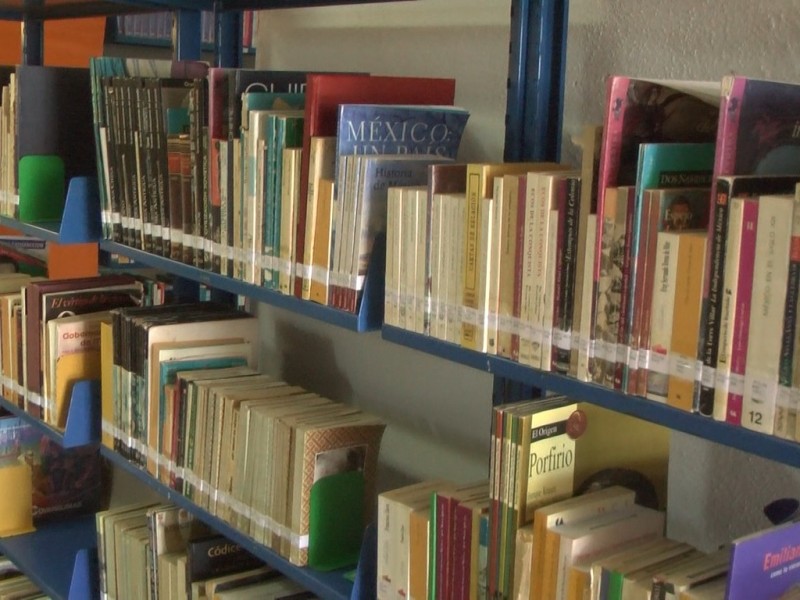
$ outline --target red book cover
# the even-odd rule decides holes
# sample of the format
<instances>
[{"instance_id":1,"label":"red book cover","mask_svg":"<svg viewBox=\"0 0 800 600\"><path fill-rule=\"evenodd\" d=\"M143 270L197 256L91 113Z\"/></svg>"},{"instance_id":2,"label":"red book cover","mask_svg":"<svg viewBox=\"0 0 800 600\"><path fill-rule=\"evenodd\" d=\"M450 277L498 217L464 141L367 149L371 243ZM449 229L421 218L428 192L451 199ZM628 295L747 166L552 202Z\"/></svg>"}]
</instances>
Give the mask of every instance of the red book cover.
<instances>
[{"instance_id":1,"label":"red book cover","mask_svg":"<svg viewBox=\"0 0 800 600\"><path fill-rule=\"evenodd\" d=\"M333 74L309 74L307 78L300 183L300 198L305 199L308 192L308 162L311 136L336 136L339 104L351 103L452 105L455 97L455 79L438 78ZM295 262L302 264L304 254L306 201L299 201L298 206L295 242ZM294 295L300 298L302 291L302 277L296 277Z\"/></svg>"},{"instance_id":2,"label":"red book cover","mask_svg":"<svg viewBox=\"0 0 800 600\"><path fill-rule=\"evenodd\" d=\"M726 420L730 424L741 425L744 387L744 378L748 344L751 300L758 214L758 200L753 198L744 199L744 206L738 279L737 286L737 298L730 364L731 369Z\"/></svg>"},{"instance_id":3,"label":"red book cover","mask_svg":"<svg viewBox=\"0 0 800 600\"><path fill-rule=\"evenodd\" d=\"M451 599L456 600L469 600L470 594L470 582L472 518L472 510L469 505L465 505L461 503L456 503L453 512L453 531L452 536L453 540L451 558Z\"/></svg>"},{"instance_id":4,"label":"red book cover","mask_svg":"<svg viewBox=\"0 0 800 600\"><path fill-rule=\"evenodd\" d=\"M449 566L449 562L448 558L450 554L451 539L450 498L442 493L436 492L436 571L435 577L436 593L436 598L448 598L447 574Z\"/></svg>"}]
</instances>

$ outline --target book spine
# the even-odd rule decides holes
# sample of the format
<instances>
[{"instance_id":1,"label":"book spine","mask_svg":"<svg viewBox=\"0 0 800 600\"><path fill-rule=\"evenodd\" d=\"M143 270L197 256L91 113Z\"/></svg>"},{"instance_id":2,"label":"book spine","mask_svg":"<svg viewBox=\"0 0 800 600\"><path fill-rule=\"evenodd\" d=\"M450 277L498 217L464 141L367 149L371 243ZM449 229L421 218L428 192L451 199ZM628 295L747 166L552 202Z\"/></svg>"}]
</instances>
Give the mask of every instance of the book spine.
<instances>
[{"instance_id":1,"label":"book spine","mask_svg":"<svg viewBox=\"0 0 800 600\"><path fill-rule=\"evenodd\" d=\"M779 386L776 408L774 431L775 435L787 439L794 439L796 424L796 407L791 400L792 390L794 355L796 349L794 343L798 327L798 301L800 301L800 194L796 193L793 213L790 251L787 281L786 300L784 306L784 323L781 341L781 345L778 382Z\"/></svg>"},{"instance_id":2,"label":"book spine","mask_svg":"<svg viewBox=\"0 0 800 600\"><path fill-rule=\"evenodd\" d=\"M516 229L515 228L516 241L514 279L514 288L512 306L511 331L511 341L510 359L516 362L520 362L520 353L522 329L521 324L523 297L523 272L526 264L525 253L527 201L527 175L522 175L519 179L517 206Z\"/></svg>"},{"instance_id":3,"label":"book spine","mask_svg":"<svg viewBox=\"0 0 800 600\"><path fill-rule=\"evenodd\" d=\"M451 593L449 597L455 600L469 600L470 580L471 540L472 512L468 506L457 503L454 508L453 540L451 558L452 562Z\"/></svg>"},{"instance_id":4,"label":"book spine","mask_svg":"<svg viewBox=\"0 0 800 600\"><path fill-rule=\"evenodd\" d=\"M632 247L634 243L638 243L639 232L634 230L634 213L636 194L635 186L628 187L622 262L622 271L619 300L616 342L616 359L613 365L613 388L617 390L623 390L627 387L628 365L630 354L630 348L628 344L628 324L630 309L628 298L631 290L631 279L633 271L632 261L633 255Z\"/></svg>"},{"instance_id":5,"label":"book spine","mask_svg":"<svg viewBox=\"0 0 800 600\"><path fill-rule=\"evenodd\" d=\"M565 272L567 266L565 258L567 253L565 248L566 240L566 230L568 184L566 178L558 181L555 225L556 229L554 237L555 245L553 261L552 265L554 270L553 277L552 322L552 339L549 359L548 370L564 374L568 365L569 338L564 329L564 321ZM565 351L568 356L562 356ZM566 362L560 367L566 357Z\"/></svg>"},{"instance_id":6,"label":"book spine","mask_svg":"<svg viewBox=\"0 0 800 600\"><path fill-rule=\"evenodd\" d=\"M652 262L653 256L650 252L650 240L655 238L655 225L652 221L652 216L654 212L652 201L649 192L645 189L642 193L639 230L637 240L635 278L635 287L630 297L629 318L630 326L626 342L630 350L630 357L628 365L628 376L625 391L632 394L639 394L641 337L644 325L644 313L650 311L645 311L645 296L648 290L652 294L652 277L647 277L653 273Z\"/></svg>"},{"instance_id":7,"label":"book spine","mask_svg":"<svg viewBox=\"0 0 800 600\"><path fill-rule=\"evenodd\" d=\"M715 371L719 348L721 308L726 246L725 242L728 235L728 222L730 198L730 184L728 180L718 179L712 212L714 221L710 223L709 252L710 256L707 260L704 280L705 297L701 312L701 329L699 341L699 354L702 365L701 376L695 404L698 413L707 416L714 416L714 389L716 377Z\"/></svg>"},{"instance_id":8,"label":"book spine","mask_svg":"<svg viewBox=\"0 0 800 600\"><path fill-rule=\"evenodd\" d=\"M579 234L581 182L580 177L572 176L566 178L566 200L564 208L563 231L563 243L558 244L562 249L561 257L557 263L557 272L561 278L556 290L559 290L559 309L560 343L555 343L555 360L552 368L557 372L565 374L570 370L573 347L572 343L573 313L576 302L575 295L577 287L576 282L578 276L577 269L578 238Z\"/></svg>"},{"instance_id":9,"label":"book spine","mask_svg":"<svg viewBox=\"0 0 800 600\"><path fill-rule=\"evenodd\" d=\"M740 257L737 281L737 289L734 322L731 345L729 390L727 399L726 422L739 426L742 422L742 406L744 390L744 377L747 354L752 289L754 272L756 237L758 218L758 205L756 200L744 200Z\"/></svg>"},{"instance_id":10,"label":"book spine","mask_svg":"<svg viewBox=\"0 0 800 600\"><path fill-rule=\"evenodd\" d=\"M726 421L728 395L730 379L730 362L733 338L733 328L736 318L737 294L738 288L737 283L741 249L741 241L744 211L744 203L742 198L732 198L727 208L728 216L727 234L722 242L725 246L725 262L721 289L719 315L719 335L715 371L713 411L712 415L715 420Z\"/></svg>"},{"instance_id":11,"label":"book spine","mask_svg":"<svg viewBox=\"0 0 800 600\"><path fill-rule=\"evenodd\" d=\"M719 205L717 201L717 190L719 177L733 174L741 108L746 78L731 76L723 78L722 84L711 189L711 198L708 228L708 238L713 247L715 235L715 228L720 224L724 224L724 215L717 219L716 212ZM713 339L714 323L719 323L719 300L708 306L712 282L720 283L712 277L712 261L716 259L714 247L707 254L704 272L703 293L703 304L701 310L700 334L698 344L698 356L702 361L700 384L696 386L695 406L700 414L706 415L713 414L713 406L707 406L711 399L709 392L702 392L704 381L707 388L716 378L713 361L706 364L706 346L715 347L718 341ZM710 329L708 332L706 322L715 318ZM706 335L710 333L712 339L707 342ZM724 265L724 253L719 259ZM723 229L722 234L727 234Z\"/></svg>"},{"instance_id":12,"label":"book spine","mask_svg":"<svg viewBox=\"0 0 800 600\"><path fill-rule=\"evenodd\" d=\"M670 354L669 381L667 404L691 412L693 404L696 364L695 355L697 343L706 239L704 235L695 235L690 233L684 235L680 245L680 252L677 269L678 279L676 283L673 327Z\"/></svg>"},{"instance_id":13,"label":"book spine","mask_svg":"<svg viewBox=\"0 0 800 600\"><path fill-rule=\"evenodd\" d=\"M466 200L467 206L465 224L464 259L463 306L465 310L465 318L461 326L461 346L470 349L478 349L478 332L477 323L469 315L476 314L479 307L479 258L481 214L483 201L482 194L485 178L480 164L469 164L467 170Z\"/></svg>"},{"instance_id":14,"label":"book spine","mask_svg":"<svg viewBox=\"0 0 800 600\"><path fill-rule=\"evenodd\" d=\"M749 336L742 413L742 424L747 428L771 435L774 431L775 410L777 398L781 344L784 321L784 309L787 287L793 216L793 196L761 196L759 203L759 230L757 234Z\"/></svg>"}]
</instances>

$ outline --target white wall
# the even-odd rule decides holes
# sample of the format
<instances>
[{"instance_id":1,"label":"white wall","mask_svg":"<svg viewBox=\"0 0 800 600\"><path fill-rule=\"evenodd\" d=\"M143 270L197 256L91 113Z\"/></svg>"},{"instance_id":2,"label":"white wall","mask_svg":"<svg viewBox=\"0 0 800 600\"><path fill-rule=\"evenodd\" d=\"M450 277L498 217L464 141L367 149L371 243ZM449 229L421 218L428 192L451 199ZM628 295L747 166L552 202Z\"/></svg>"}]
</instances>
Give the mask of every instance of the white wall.
<instances>
[{"instance_id":1,"label":"white wall","mask_svg":"<svg viewBox=\"0 0 800 600\"><path fill-rule=\"evenodd\" d=\"M381 413L391 420L382 451L385 487L406 479L437 475L467 480L486 476L491 384L490 376L381 341L379 334L357 335L262 305L260 311L267 368L338 399L349 401ZM460 158L464 160L500 160L502 156L510 0L420 0L387 4L262 12L258 21L256 66L265 68L362 70L380 74L448 76L457 78L456 103L472 111ZM790 0L745 1L675 0L571 0L570 13L563 151L563 160L577 164L578 157L570 140L585 123L602 121L605 76L614 73L663 78L716 79L732 71L752 76L798 80L800 5ZM669 535L708 548L767 524L760 511L763 504L781 495L799 495L799 472L682 434L673 434L670 470Z\"/></svg>"}]
</instances>

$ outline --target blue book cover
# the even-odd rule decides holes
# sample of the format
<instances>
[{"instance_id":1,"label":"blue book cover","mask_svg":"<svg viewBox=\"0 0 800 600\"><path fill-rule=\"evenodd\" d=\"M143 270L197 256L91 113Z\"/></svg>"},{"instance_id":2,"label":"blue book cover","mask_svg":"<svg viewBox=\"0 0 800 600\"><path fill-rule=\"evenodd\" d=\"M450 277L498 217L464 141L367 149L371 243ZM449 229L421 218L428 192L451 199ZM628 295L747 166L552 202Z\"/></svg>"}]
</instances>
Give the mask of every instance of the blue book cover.
<instances>
[{"instance_id":1,"label":"blue book cover","mask_svg":"<svg viewBox=\"0 0 800 600\"><path fill-rule=\"evenodd\" d=\"M470 113L461 107L433 105L343 104L339 108L337 127L336 170L336 181L341 182L339 157L358 154L424 154L455 159Z\"/></svg>"},{"instance_id":2,"label":"blue book cover","mask_svg":"<svg viewBox=\"0 0 800 600\"><path fill-rule=\"evenodd\" d=\"M792 597L800 591L800 522L792 522L745 536L734 541L732 545L726 600L751 600L755 598L769 600Z\"/></svg>"}]
</instances>

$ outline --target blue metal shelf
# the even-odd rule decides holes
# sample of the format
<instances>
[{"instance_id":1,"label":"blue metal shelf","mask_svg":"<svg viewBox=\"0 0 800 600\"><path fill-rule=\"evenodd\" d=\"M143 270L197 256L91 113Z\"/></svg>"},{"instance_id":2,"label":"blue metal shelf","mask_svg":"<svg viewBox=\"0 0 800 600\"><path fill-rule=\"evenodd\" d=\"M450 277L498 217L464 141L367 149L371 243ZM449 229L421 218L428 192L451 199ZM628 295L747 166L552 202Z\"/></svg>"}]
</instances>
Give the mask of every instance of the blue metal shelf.
<instances>
[{"instance_id":1,"label":"blue metal shelf","mask_svg":"<svg viewBox=\"0 0 800 600\"><path fill-rule=\"evenodd\" d=\"M91 600L98 597L96 569L96 532L94 514L43 524L31 533L4 538L0 538L0 552L10 558L42 591L55 600Z\"/></svg>"},{"instance_id":2,"label":"blue metal shelf","mask_svg":"<svg viewBox=\"0 0 800 600\"><path fill-rule=\"evenodd\" d=\"M470 350L433 338L385 325L382 329L382 339L490 373L496 376L571 397L652 422L668 428L686 433L791 466L800 467L800 444L728 424L641 397L626 394L594 384L580 381L566 376L534 369L506 359Z\"/></svg>"},{"instance_id":3,"label":"blue metal shelf","mask_svg":"<svg viewBox=\"0 0 800 600\"><path fill-rule=\"evenodd\" d=\"M322 305L224 276L208 272L202 269L135 249L115 242L105 240L100 242L100 248L129 258L140 264L155 268L229 293L246 296L254 300L268 304L351 330L361 332L380 328L382 320L383 296L382 282L376 282L373 277L368 277L360 314L356 314ZM380 263L383 253L377 251L380 245L376 244L376 250L373 254L373 264Z\"/></svg>"},{"instance_id":4,"label":"blue metal shelf","mask_svg":"<svg viewBox=\"0 0 800 600\"><path fill-rule=\"evenodd\" d=\"M156 480L144 471L105 446L101 446L101 454L151 488L168 501L185 509L206 523L215 530L246 549L266 563L322 598L330 600L350 600L353 584L343 577L347 570L340 570L329 572L321 572L306 568L297 567L284 558L205 510L199 507L174 490Z\"/></svg>"}]
</instances>

